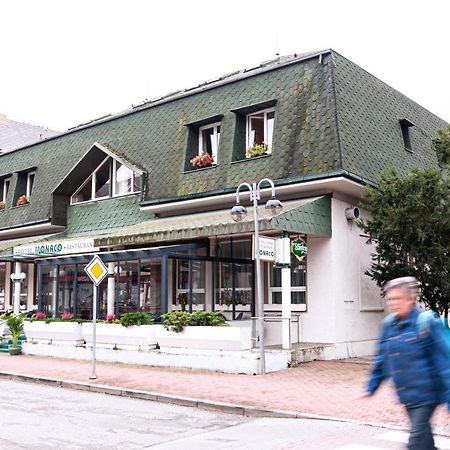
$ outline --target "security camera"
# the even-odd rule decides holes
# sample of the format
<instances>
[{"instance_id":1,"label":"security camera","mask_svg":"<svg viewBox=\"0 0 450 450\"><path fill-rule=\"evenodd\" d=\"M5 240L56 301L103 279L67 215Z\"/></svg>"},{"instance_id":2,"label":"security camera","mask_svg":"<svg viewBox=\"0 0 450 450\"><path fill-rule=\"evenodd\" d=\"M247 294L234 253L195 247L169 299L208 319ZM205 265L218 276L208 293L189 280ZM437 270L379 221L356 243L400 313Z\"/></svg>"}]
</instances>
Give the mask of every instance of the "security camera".
<instances>
[{"instance_id":1,"label":"security camera","mask_svg":"<svg viewBox=\"0 0 450 450\"><path fill-rule=\"evenodd\" d=\"M345 209L345 216L347 220L355 220L359 219L360 215L360 211L358 207L350 207Z\"/></svg>"}]
</instances>

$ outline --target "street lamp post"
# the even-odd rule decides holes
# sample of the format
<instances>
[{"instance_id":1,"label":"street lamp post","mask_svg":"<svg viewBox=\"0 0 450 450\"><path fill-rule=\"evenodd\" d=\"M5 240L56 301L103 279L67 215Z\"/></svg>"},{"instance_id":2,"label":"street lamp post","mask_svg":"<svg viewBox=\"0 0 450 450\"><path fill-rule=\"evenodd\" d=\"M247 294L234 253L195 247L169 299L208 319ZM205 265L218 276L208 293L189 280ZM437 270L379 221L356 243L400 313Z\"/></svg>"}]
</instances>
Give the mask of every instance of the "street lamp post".
<instances>
[{"instance_id":1,"label":"street lamp post","mask_svg":"<svg viewBox=\"0 0 450 450\"><path fill-rule=\"evenodd\" d=\"M264 207L271 217L280 213L282 209L282 204L275 196L275 187L273 181L267 178L264 178L258 182L251 185L248 183L243 183L239 185L236 191L236 204L231 210L231 215L234 221L241 222L247 216L247 211L245 207L240 204L240 194L241 188L248 188L251 202L253 200L254 214L255 259L256 269L256 287L257 301L258 337L260 360L260 374L265 374L265 360L264 337L264 302L263 298L259 242L259 229L258 202L261 197L260 191L262 183L267 182L271 187L272 195Z\"/></svg>"},{"instance_id":2,"label":"street lamp post","mask_svg":"<svg viewBox=\"0 0 450 450\"><path fill-rule=\"evenodd\" d=\"M13 314L17 316L20 312L20 303L21 285L26 278L26 274L21 271L21 263L16 261L15 266L15 272L10 275L11 280L14 284L13 310Z\"/></svg>"}]
</instances>

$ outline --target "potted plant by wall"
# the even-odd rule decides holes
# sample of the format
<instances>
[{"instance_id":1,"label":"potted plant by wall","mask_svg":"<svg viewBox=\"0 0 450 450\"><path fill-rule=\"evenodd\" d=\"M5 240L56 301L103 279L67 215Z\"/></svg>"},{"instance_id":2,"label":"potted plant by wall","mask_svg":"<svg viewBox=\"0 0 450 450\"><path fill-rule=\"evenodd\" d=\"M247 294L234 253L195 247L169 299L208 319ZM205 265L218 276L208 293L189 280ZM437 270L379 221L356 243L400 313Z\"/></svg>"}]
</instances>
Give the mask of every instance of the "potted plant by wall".
<instances>
[{"instance_id":1,"label":"potted plant by wall","mask_svg":"<svg viewBox=\"0 0 450 450\"><path fill-rule=\"evenodd\" d=\"M246 149L246 157L249 158L260 156L269 154L268 153L268 145L263 142L261 143L254 143L254 145Z\"/></svg>"},{"instance_id":2,"label":"potted plant by wall","mask_svg":"<svg viewBox=\"0 0 450 450\"><path fill-rule=\"evenodd\" d=\"M23 327L24 315L19 315L17 316L11 315L7 318L6 322L11 334L12 338L12 343L9 347L9 351L10 355L19 355L21 352L21 347L18 343L20 336L23 332Z\"/></svg>"},{"instance_id":3,"label":"potted plant by wall","mask_svg":"<svg viewBox=\"0 0 450 450\"><path fill-rule=\"evenodd\" d=\"M0 210L1 210L5 209L6 203L4 201L0 201Z\"/></svg>"},{"instance_id":4,"label":"potted plant by wall","mask_svg":"<svg viewBox=\"0 0 450 450\"><path fill-rule=\"evenodd\" d=\"M17 199L16 206L21 206L29 203L30 201L30 197L27 197L26 195L22 195Z\"/></svg>"},{"instance_id":5,"label":"potted plant by wall","mask_svg":"<svg viewBox=\"0 0 450 450\"><path fill-rule=\"evenodd\" d=\"M196 168L203 168L211 166L214 162L214 157L207 153L201 153L192 159L191 158L190 163Z\"/></svg>"}]
</instances>

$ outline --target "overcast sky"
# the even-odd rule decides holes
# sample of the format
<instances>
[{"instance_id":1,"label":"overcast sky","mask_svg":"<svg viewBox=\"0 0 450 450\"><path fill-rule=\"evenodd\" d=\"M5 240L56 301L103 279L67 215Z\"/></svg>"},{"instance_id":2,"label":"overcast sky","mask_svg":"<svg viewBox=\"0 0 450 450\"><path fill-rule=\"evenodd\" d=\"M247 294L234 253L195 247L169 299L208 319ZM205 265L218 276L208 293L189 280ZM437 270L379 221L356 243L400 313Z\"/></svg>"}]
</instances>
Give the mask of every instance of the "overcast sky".
<instances>
[{"instance_id":1,"label":"overcast sky","mask_svg":"<svg viewBox=\"0 0 450 450\"><path fill-rule=\"evenodd\" d=\"M450 0L379 0L375 1L353 0L221 0L157 0L3 0L0 5L1 68L0 73L0 111L10 119L48 127L60 131L109 113L116 113L142 101L197 84L219 75L251 66L274 57L277 52L283 55L332 48L450 123L450 34L449 30Z\"/></svg>"}]
</instances>

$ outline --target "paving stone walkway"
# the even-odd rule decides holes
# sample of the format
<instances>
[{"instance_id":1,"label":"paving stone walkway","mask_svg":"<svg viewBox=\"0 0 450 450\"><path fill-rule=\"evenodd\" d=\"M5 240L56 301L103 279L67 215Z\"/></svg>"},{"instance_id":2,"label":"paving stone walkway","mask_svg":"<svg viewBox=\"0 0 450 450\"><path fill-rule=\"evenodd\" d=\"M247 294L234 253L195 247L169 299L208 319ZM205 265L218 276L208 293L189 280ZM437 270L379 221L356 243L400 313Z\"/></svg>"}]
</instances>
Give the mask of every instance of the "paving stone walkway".
<instances>
[{"instance_id":1,"label":"paving stone walkway","mask_svg":"<svg viewBox=\"0 0 450 450\"><path fill-rule=\"evenodd\" d=\"M21 355L16 357L0 353L0 373L41 377L94 385L100 385L198 399L270 410L278 410L350 420L404 427L409 424L402 408L397 402L393 388L388 384L384 385L372 399L358 399L363 390L371 366L358 360L354 363L335 361L317 361L303 364L297 367L261 376L226 374L214 372L156 368L143 366L103 363L97 363L97 380L90 380L91 370L91 362L53 358ZM449 417L445 407L441 405L434 415L433 422L437 433L450 436L450 428Z\"/></svg>"}]
</instances>

